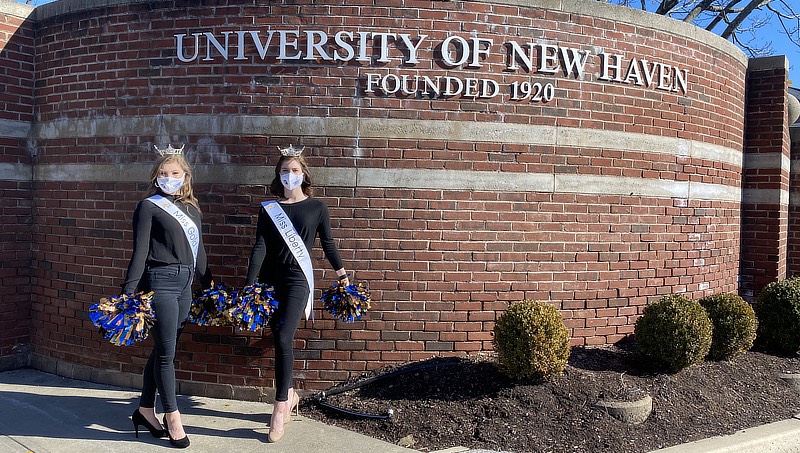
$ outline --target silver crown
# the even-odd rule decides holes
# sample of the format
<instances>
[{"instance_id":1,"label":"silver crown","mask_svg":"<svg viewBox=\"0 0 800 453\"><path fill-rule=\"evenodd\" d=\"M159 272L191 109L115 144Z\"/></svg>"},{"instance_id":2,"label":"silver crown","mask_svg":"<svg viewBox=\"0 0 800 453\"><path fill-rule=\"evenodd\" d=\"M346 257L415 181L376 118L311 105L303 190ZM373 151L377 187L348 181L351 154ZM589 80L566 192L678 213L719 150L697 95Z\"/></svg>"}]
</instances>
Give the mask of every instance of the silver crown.
<instances>
[{"instance_id":1,"label":"silver crown","mask_svg":"<svg viewBox=\"0 0 800 453\"><path fill-rule=\"evenodd\" d=\"M287 157L296 157L301 156L302 153L305 147L303 147L298 149L294 148L291 144L286 148L284 148L278 147L282 156Z\"/></svg>"},{"instance_id":2,"label":"silver crown","mask_svg":"<svg viewBox=\"0 0 800 453\"><path fill-rule=\"evenodd\" d=\"M184 144L179 148L173 148L171 144L168 144L167 148L163 149L158 148L158 146L154 145L155 149L160 156L171 155L182 155L185 144Z\"/></svg>"}]
</instances>

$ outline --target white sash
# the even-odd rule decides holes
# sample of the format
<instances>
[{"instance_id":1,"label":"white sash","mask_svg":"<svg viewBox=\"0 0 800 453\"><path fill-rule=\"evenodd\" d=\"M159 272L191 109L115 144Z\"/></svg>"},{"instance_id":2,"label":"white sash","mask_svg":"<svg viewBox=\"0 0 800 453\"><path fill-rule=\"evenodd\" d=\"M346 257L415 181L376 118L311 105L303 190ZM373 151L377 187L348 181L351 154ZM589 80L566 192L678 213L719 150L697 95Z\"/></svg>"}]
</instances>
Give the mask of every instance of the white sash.
<instances>
[{"instance_id":1,"label":"white sash","mask_svg":"<svg viewBox=\"0 0 800 453\"><path fill-rule=\"evenodd\" d=\"M190 217L169 200L159 195L154 195L146 199L162 209L176 219L184 230L185 236L191 248L194 259L194 265L196 266L200 237L196 224L192 221Z\"/></svg>"},{"instance_id":2,"label":"white sash","mask_svg":"<svg viewBox=\"0 0 800 453\"><path fill-rule=\"evenodd\" d=\"M309 295L305 310L306 319L308 319L312 312L312 305L314 290L314 285L313 268L310 255L302 239L297 232L283 209L277 201L272 200L263 202L262 205L279 231L286 244L299 264L308 283L309 289Z\"/></svg>"}]
</instances>

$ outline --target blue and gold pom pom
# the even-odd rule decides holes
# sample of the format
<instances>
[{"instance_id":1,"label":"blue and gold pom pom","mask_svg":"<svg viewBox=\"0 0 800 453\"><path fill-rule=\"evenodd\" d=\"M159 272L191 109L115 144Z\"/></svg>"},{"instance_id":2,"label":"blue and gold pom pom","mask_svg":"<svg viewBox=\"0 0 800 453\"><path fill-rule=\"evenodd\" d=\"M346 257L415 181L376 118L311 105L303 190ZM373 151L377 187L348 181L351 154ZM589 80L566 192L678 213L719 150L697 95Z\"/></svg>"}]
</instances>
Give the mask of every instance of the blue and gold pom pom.
<instances>
[{"instance_id":1,"label":"blue and gold pom pom","mask_svg":"<svg viewBox=\"0 0 800 453\"><path fill-rule=\"evenodd\" d=\"M371 294L365 287L362 282L353 281L348 285L344 285L343 280L339 280L330 287L322 292L321 300L323 304L323 309L331 314L338 320L346 322L354 322L361 319L364 314L370 309L371 299Z\"/></svg>"},{"instance_id":2,"label":"blue and gold pom pom","mask_svg":"<svg viewBox=\"0 0 800 453\"><path fill-rule=\"evenodd\" d=\"M229 288L222 283L215 285L212 280L210 288L201 291L197 293L192 301L188 318L189 322L203 326L230 326L234 325L233 311L236 307L236 303L237 291Z\"/></svg>"},{"instance_id":3,"label":"blue and gold pom pom","mask_svg":"<svg viewBox=\"0 0 800 453\"><path fill-rule=\"evenodd\" d=\"M274 288L270 285L259 283L254 283L239 290L235 301L236 307L232 310L231 315L238 330L244 330L255 331L268 325L271 316L277 308L278 304L274 296Z\"/></svg>"},{"instance_id":4,"label":"blue and gold pom pom","mask_svg":"<svg viewBox=\"0 0 800 453\"><path fill-rule=\"evenodd\" d=\"M151 305L152 292L139 292L134 294L123 294L119 296L105 297L101 298L99 303L93 304L89 309L89 317L93 324L100 329L100 333L113 344L118 346L129 345L147 338L150 329L156 321L156 315Z\"/></svg>"}]
</instances>

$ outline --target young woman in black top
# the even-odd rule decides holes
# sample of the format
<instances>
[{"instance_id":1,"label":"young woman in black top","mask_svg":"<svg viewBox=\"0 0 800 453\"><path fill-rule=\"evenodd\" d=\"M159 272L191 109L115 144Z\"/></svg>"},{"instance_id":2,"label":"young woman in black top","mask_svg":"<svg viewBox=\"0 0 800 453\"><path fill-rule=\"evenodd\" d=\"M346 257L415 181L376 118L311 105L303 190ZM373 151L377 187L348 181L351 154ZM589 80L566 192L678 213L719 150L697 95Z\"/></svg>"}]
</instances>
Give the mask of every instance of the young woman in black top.
<instances>
[{"instance_id":1,"label":"young woman in black top","mask_svg":"<svg viewBox=\"0 0 800 453\"><path fill-rule=\"evenodd\" d=\"M191 287L195 272L200 277L203 287L210 287L211 280L201 235L201 213L191 185L191 171L181 151L170 146L155 163L150 176L151 190L148 197L137 205L133 219L134 248L122 289L125 294L140 291L153 291L152 306L156 314L156 321L150 332L154 342L154 347L143 372L143 383L139 406L131 416L138 435L138 426L144 426L156 437L168 436L173 446L183 448L189 446L189 440L184 430L177 405L174 361L177 342L188 315L192 298ZM166 429L160 424L155 412L156 391L158 391L165 415L163 419Z\"/></svg>"},{"instance_id":2,"label":"young woman in black top","mask_svg":"<svg viewBox=\"0 0 800 453\"><path fill-rule=\"evenodd\" d=\"M286 223L273 221L266 208L261 208L259 214L256 236L250 259L246 285L250 285L257 280L274 286L278 308L269 321L275 344L275 365L276 399L270 421L269 440L276 443L284 434L284 423L289 422L291 412L299 402L299 398L292 388L292 376L294 357L292 348L295 334L304 312L308 315L311 292L304 270L281 232L281 227L287 227ZM310 251L316 236L319 236L324 254L340 279L349 284L344 266L333 241L328 210L323 202L312 197L312 178L305 160L295 148L281 149L282 155L275 168L275 175L270 187L270 193L278 198L279 204L285 214L304 245L306 251ZM306 264L310 269L310 261L301 258ZM313 274L310 278L313 286Z\"/></svg>"}]
</instances>

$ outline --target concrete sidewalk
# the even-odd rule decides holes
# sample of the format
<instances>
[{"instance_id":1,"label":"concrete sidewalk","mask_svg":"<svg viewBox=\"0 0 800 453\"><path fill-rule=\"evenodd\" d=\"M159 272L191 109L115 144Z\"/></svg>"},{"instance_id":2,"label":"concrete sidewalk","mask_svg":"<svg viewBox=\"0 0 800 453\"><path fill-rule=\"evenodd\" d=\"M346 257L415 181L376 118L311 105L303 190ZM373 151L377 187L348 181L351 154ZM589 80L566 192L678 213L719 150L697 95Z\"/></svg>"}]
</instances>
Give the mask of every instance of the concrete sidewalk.
<instances>
[{"instance_id":1,"label":"concrete sidewalk","mask_svg":"<svg viewBox=\"0 0 800 453\"><path fill-rule=\"evenodd\" d=\"M7 453L164 452L174 450L167 439L157 439L141 428L137 439L129 416L138 405L139 391L69 379L28 368L0 373L0 452ZM303 453L325 452L372 453L408 453L414 451L339 428L327 425L302 416L293 416L283 440L271 445L267 439L267 425L273 406L263 403L185 396L178 396L183 422L191 441L188 451L196 453L245 452L250 453L259 451Z\"/></svg>"},{"instance_id":2,"label":"concrete sidewalk","mask_svg":"<svg viewBox=\"0 0 800 453\"><path fill-rule=\"evenodd\" d=\"M138 404L139 391L70 379L26 368L0 373L0 453L41 453L132 452L142 453L174 450L167 439L156 439L140 428L139 438L135 438L130 415ZM186 451L197 453L251 453L257 451L304 453L409 453L415 451L316 421L302 416L293 416L282 441L273 445L267 442L267 425L272 406L265 403L186 396L179 396L179 404L191 445ZM800 418L795 418L745 430L729 436L706 439L657 451L663 453L800 453ZM498 453L489 451L454 447L437 453ZM569 446L564 446L564 452L573 451Z\"/></svg>"}]
</instances>

